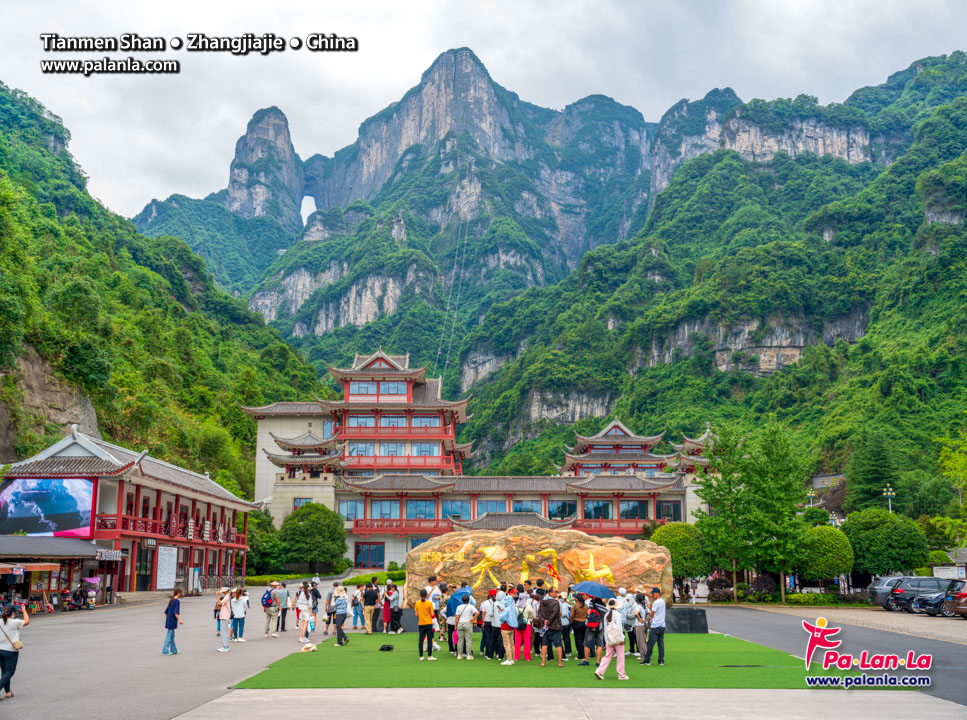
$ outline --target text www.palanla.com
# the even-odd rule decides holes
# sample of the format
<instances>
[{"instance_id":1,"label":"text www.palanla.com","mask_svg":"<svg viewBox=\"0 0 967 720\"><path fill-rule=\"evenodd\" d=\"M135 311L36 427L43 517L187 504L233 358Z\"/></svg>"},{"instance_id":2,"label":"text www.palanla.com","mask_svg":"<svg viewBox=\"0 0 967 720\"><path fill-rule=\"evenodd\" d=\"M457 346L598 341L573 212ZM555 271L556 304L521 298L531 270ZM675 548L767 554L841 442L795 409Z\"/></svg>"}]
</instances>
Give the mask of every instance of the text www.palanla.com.
<instances>
[{"instance_id":1,"label":"text www.palanla.com","mask_svg":"<svg viewBox=\"0 0 967 720\"><path fill-rule=\"evenodd\" d=\"M858 676L805 676L805 682L810 687L841 687L846 689L858 687L929 687L931 683L931 678L927 676L910 676L904 675L900 676L888 674L876 675L868 675L864 673Z\"/></svg>"},{"instance_id":2,"label":"text www.palanla.com","mask_svg":"<svg viewBox=\"0 0 967 720\"><path fill-rule=\"evenodd\" d=\"M60 73L89 75L103 73L135 74L162 73L176 74L180 72L180 65L178 60L140 60L130 57L119 59L105 57L101 59L79 60L40 60L42 73Z\"/></svg>"}]
</instances>

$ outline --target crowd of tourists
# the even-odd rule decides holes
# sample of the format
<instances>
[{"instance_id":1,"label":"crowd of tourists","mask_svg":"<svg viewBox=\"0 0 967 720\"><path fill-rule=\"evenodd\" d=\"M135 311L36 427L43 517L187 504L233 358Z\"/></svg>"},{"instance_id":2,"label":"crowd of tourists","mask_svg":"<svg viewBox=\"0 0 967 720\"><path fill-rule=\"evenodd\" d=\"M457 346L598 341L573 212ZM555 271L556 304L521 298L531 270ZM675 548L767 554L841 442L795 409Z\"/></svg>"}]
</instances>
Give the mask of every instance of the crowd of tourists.
<instances>
[{"instance_id":1,"label":"crowd of tourists","mask_svg":"<svg viewBox=\"0 0 967 720\"><path fill-rule=\"evenodd\" d=\"M415 607L419 627L418 648L420 660L435 660L433 652L441 649L435 638L447 643L449 651L459 660L472 660L477 656L509 666L539 658L542 667L552 658L560 668L573 657L578 666L589 666L594 662L596 676L602 678L613 660L619 679L626 680L625 656L636 656L641 665L650 666L655 645L658 649L657 665L664 665L664 639L666 607L659 588L633 594L620 587L617 596L606 600L576 591L571 585L564 591L539 579L534 583L527 581L516 586L505 583L489 590L479 604L469 586L453 588L431 576ZM475 654L473 632L475 626L481 631Z\"/></svg>"}]
</instances>

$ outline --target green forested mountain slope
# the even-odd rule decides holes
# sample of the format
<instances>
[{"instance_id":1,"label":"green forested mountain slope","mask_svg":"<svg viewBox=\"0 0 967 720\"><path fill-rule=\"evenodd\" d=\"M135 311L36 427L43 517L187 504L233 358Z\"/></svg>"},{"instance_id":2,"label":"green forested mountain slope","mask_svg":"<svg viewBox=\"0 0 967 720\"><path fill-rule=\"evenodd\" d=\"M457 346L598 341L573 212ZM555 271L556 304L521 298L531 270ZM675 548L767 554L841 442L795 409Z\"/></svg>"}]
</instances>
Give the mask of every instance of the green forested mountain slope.
<instances>
[{"instance_id":1,"label":"green forested mountain slope","mask_svg":"<svg viewBox=\"0 0 967 720\"><path fill-rule=\"evenodd\" d=\"M153 455L216 475L226 484L239 483L250 492L254 451L254 424L238 410L237 403L256 404L277 399L304 397L319 390L314 372L258 316L215 286L203 262L182 241L168 237L144 238L126 221L103 208L87 193L84 176L65 148L70 136L59 120L26 94L0 85L0 361L3 367L3 398L20 438L18 452L22 457L49 442L41 428L21 408L15 360L29 344L51 363L56 373L88 394L96 409L100 430L108 437L129 446L147 448Z\"/></svg>"},{"instance_id":2,"label":"green forested mountain slope","mask_svg":"<svg viewBox=\"0 0 967 720\"><path fill-rule=\"evenodd\" d=\"M706 421L734 420L750 428L772 412L796 429L804 445L816 450L818 466L838 470L858 431L871 426L885 429L907 468L933 469L938 450L933 439L962 424L967 402L967 282L964 169L967 158L967 95L935 108L911 130L912 145L884 171L825 158L775 156L769 163L750 162L724 150L683 164L658 202L644 229L635 239L589 253L576 273L556 287L536 290L494 307L470 338L466 348L506 357L525 349L476 391L469 432L501 472L550 468L570 430L549 419L529 417L519 409L531 406L535 395L565 405L576 396L611 399L608 407L641 432L698 432ZM762 356L780 346L792 351L803 345L802 359L772 374L763 373ZM538 437L516 445L504 460L498 459L515 438ZM599 423L583 419L578 427L587 431Z\"/></svg>"}]
</instances>

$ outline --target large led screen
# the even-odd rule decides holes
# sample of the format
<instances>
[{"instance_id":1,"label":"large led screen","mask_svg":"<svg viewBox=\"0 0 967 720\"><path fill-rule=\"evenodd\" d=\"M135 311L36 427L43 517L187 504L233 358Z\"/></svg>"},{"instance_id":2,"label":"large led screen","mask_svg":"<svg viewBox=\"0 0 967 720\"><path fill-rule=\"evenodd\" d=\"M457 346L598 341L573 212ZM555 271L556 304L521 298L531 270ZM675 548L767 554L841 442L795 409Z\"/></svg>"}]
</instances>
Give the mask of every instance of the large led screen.
<instances>
[{"instance_id":1,"label":"large led screen","mask_svg":"<svg viewBox=\"0 0 967 720\"><path fill-rule=\"evenodd\" d=\"M94 481L85 479L18 479L0 482L0 534L11 534L23 532L29 535L89 538L93 536L92 529L94 494Z\"/></svg>"}]
</instances>

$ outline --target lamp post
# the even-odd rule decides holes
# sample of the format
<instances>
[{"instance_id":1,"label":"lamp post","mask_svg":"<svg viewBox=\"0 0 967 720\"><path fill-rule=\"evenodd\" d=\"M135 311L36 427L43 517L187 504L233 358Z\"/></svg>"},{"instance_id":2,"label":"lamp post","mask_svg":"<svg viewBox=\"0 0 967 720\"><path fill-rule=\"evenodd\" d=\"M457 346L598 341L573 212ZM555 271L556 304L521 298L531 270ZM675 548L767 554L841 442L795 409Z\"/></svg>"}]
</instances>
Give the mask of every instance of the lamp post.
<instances>
[{"instance_id":1,"label":"lamp post","mask_svg":"<svg viewBox=\"0 0 967 720\"><path fill-rule=\"evenodd\" d=\"M813 489L811 487L807 493L809 500L809 506L812 507L814 503L814 500L817 495L816 491Z\"/></svg>"},{"instance_id":2,"label":"lamp post","mask_svg":"<svg viewBox=\"0 0 967 720\"><path fill-rule=\"evenodd\" d=\"M889 482L883 490L883 496L887 498L888 502L888 508L890 513L892 514L892 499L897 495Z\"/></svg>"}]
</instances>

